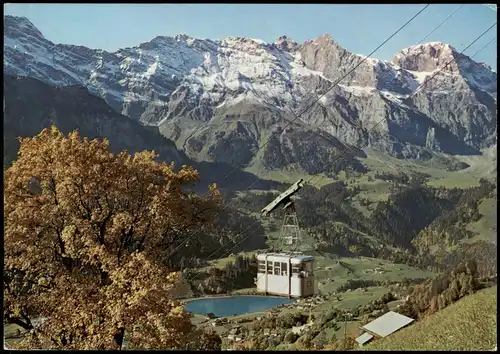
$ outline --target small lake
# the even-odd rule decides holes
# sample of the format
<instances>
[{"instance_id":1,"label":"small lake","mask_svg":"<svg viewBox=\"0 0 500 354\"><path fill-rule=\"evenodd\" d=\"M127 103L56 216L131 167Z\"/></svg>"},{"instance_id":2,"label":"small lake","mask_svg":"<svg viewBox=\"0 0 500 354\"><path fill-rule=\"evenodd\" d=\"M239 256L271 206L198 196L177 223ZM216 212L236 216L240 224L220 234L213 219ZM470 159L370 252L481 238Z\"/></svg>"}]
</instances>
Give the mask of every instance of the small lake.
<instances>
[{"instance_id":1,"label":"small lake","mask_svg":"<svg viewBox=\"0 0 500 354\"><path fill-rule=\"evenodd\" d=\"M290 303L295 301L295 299L276 297L252 296L233 296L229 297L209 298L189 301L185 307L188 312L204 315L212 312L216 317L223 317L251 313L260 312L278 305Z\"/></svg>"}]
</instances>

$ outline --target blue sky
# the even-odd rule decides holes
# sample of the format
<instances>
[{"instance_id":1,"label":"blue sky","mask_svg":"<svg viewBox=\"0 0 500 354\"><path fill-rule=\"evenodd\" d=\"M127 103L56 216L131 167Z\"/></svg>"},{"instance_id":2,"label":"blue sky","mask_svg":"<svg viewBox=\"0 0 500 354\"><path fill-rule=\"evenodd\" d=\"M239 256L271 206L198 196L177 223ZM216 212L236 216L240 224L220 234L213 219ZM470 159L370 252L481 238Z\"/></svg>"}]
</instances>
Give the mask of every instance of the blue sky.
<instances>
[{"instance_id":1,"label":"blue sky","mask_svg":"<svg viewBox=\"0 0 500 354\"><path fill-rule=\"evenodd\" d=\"M284 34L300 43L327 33L343 47L352 52L367 55L424 6L416 4L409 5L305 4L95 4L8 4L3 7L5 14L27 17L50 40L56 43L74 44L113 51L122 47L131 47L150 40L158 35L171 36L182 33L201 38L220 39L229 36L244 36L271 42ZM425 41L440 41L451 44L460 51L481 33L496 21L496 11L478 4L467 4ZM461 4L431 4L421 15L372 56L389 61L400 49L417 43ZM497 44L496 40L473 59L486 62L496 70ZM464 53L471 55L496 36L496 26Z\"/></svg>"}]
</instances>

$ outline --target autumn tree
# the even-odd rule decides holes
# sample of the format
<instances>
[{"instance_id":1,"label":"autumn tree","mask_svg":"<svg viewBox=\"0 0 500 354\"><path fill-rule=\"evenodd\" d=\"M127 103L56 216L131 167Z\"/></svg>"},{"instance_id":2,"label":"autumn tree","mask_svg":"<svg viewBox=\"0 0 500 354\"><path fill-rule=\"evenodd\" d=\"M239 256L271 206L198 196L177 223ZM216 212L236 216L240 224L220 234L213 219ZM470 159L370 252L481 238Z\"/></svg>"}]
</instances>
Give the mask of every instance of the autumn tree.
<instances>
[{"instance_id":1,"label":"autumn tree","mask_svg":"<svg viewBox=\"0 0 500 354\"><path fill-rule=\"evenodd\" d=\"M17 324L29 331L29 336L19 345L24 348L67 349L118 349L123 347L125 335L129 337L129 348L162 349L220 349L220 338L212 333L198 333L190 322L190 315L174 297L179 296L181 275L168 269L169 246L188 230L211 224L214 210L220 198L215 186L210 186L208 195L200 198L185 189L199 180L198 173L185 165L175 173L173 165L157 161L154 152L142 152L132 156L124 152L116 154L110 153L108 141L81 139L76 131L65 136L55 127L43 130L37 137L20 139L19 159L4 173L4 314L7 322Z\"/></svg>"},{"instance_id":2,"label":"autumn tree","mask_svg":"<svg viewBox=\"0 0 500 354\"><path fill-rule=\"evenodd\" d=\"M432 279L428 279L409 290L410 298L397 311L411 318L422 318L453 303L463 297L472 294L482 287L477 277L477 263L473 260L468 260L463 262L450 271L443 273Z\"/></svg>"}]
</instances>

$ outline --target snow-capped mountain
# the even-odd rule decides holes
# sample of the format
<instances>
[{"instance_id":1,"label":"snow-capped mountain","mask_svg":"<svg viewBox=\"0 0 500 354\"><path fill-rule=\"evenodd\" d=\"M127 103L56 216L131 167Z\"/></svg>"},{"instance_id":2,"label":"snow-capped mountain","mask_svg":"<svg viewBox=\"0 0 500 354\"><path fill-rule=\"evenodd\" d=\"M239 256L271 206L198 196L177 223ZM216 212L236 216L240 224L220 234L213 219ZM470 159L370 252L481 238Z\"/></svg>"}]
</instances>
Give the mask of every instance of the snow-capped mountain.
<instances>
[{"instance_id":1,"label":"snow-capped mountain","mask_svg":"<svg viewBox=\"0 0 500 354\"><path fill-rule=\"evenodd\" d=\"M398 156L425 158L432 151L465 154L472 153L496 143L496 89L497 75L486 65L478 63L444 43L428 43L410 47L398 52L392 62L363 57L343 49L328 34L300 44L284 36L271 43L248 38L231 37L221 40L198 39L185 35L170 37L157 37L136 47L121 49L113 53L84 47L51 43L27 18L5 16L4 73L11 75L33 77L54 86L81 85L102 98L116 111L148 125L156 125L164 135L170 138L191 157L234 164L260 164L267 168L280 168L289 164L312 173L340 149L356 154L361 153L352 147L371 146ZM450 60L449 65L413 96L418 87ZM259 149L273 133L277 133L259 154ZM344 75L348 75L336 87L328 89Z\"/></svg>"},{"instance_id":2,"label":"snow-capped mountain","mask_svg":"<svg viewBox=\"0 0 500 354\"><path fill-rule=\"evenodd\" d=\"M443 72L462 76L466 83L472 87L486 92L492 95L496 98L497 88L496 73L494 73L489 65L485 63L479 63L472 60L467 56L458 52L452 46L438 42L431 42L406 48L396 54L393 60L395 64L411 72L416 76L421 78L432 75L435 71L442 68ZM449 62L448 67L443 65Z\"/></svg>"}]
</instances>

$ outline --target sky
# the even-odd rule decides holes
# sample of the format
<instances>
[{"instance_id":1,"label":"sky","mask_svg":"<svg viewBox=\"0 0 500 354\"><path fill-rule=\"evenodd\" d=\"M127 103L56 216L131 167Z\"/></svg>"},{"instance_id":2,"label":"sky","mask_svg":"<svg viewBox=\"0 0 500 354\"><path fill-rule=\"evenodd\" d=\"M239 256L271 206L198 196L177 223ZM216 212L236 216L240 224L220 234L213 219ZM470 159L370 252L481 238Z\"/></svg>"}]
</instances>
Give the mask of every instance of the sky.
<instances>
[{"instance_id":1,"label":"sky","mask_svg":"<svg viewBox=\"0 0 500 354\"><path fill-rule=\"evenodd\" d=\"M387 38L422 8L426 4L398 4L394 5L340 4L5 4L3 14L27 17L49 40L55 43L80 45L113 51L119 48L136 46L157 36L173 36L184 33L197 38L222 39L229 36L247 37L273 42L283 34L301 43L327 33L340 45L349 51L363 55L368 55ZM480 4L466 4L453 16L424 41L440 41L450 44L460 51L496 21L496 11ZM418 43L462 4L431 4L427 9L372 56L384 60L391 60L399 50ZM497 39L476 56L474 60L488 63L495 71L497 66ZM496 37L496 26L464 53L471 56L487 43Z\"/></svg>"}]
</instances>

